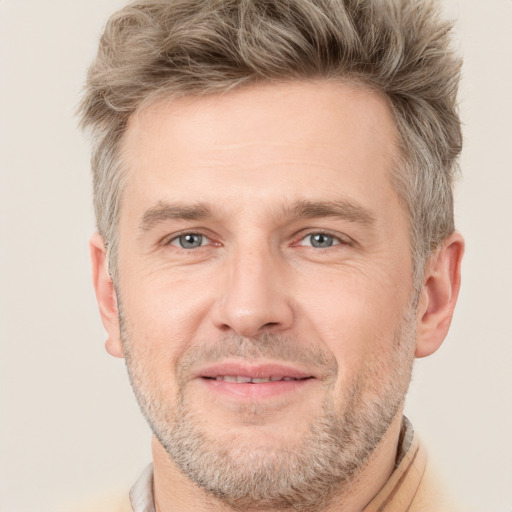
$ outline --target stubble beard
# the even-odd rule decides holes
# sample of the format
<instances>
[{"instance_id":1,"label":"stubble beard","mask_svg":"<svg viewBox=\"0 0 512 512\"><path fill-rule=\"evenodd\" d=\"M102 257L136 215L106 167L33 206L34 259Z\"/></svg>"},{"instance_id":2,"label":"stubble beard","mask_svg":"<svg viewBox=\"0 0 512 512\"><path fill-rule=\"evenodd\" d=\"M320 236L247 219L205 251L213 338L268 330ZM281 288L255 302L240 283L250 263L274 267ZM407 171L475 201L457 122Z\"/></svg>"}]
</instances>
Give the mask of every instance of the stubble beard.
<instances>
[{"instance_id":1,"label":"stubble beard","mask_svg":"<svg viewBox=\"0 0 512 512\"><path fill-rule=\"evenodd\" d=\"M402 409L412 370L414 329L414 315L411 308L395 333L393 353L386 364L377 355L349 386L343 388L345 394L342 406L336 406L332 389L338 370L334 357L330 353L304 350L299 359L321 361L330 374L320 414L312 420L301 440L291 446L264 446L249 436L222 443L210 436L201 419L207 412L199 415L188 401L182 380L174 404L169 404L154 390L148 388L152 371L132 355L130 336L121 313L122 335L128 372L139 405L154 433L174 463L190 480L235 511L266 509L303 511L322 510L336 497L343 496L366 465L396 416ZM286 361L291 352L297 360L297 343L284 337L268 334L255 340L233 337L224 338L214 345L213 352L249 359L277 355ZM178 360L177 374L189 366L188 354ZM207 355L200 350L190 357L197 360ZM207 351L210 360L212 355L211 344Z\"/></svg>"}]
</instances>

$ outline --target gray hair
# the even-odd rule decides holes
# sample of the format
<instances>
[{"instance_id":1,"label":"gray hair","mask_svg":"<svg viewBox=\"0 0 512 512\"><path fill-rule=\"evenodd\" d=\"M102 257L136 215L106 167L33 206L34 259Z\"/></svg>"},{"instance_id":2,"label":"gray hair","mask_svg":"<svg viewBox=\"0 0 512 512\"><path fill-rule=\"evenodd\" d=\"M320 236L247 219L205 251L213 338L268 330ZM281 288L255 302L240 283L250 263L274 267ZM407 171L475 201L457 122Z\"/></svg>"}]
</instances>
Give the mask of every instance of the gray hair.
<instances>
[{"instance_id":1,"label":"gray hair","mask_svg":"<svg viewBox=\"0 0 512 512\"><path fill-rule=\"evenodd\" d=\"M92 163L95 207L98 229L108 247L113 278L117 276L117 228L124 174L120 148L130 115L143 107L162 98L219 93L257 82L323 79L359 83L387 97L400 137L400 158L391 173L392 183L409 214L412 254L417 279L422 275L425 261L454 230L452 184L462 140L456 101L461 62L451 47L450 33L452 24L441 19L435 0L138 0L110 17L100 41L97 57L89 69L84 97L80 106L81 126L93 134Z\"/></svg>"}]
</instances>

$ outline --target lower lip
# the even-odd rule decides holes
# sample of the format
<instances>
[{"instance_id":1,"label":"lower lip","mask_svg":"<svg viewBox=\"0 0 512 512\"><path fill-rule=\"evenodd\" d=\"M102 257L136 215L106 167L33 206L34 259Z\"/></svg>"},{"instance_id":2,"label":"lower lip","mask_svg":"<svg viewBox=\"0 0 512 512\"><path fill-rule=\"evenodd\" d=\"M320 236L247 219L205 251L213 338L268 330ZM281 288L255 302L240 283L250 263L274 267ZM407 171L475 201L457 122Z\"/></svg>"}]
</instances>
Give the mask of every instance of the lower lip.
<instances>
[{"instance_id":1,"label":"lower lip","mask_svg":"<svg viewBox=\"0 0 512 512\"><path fill-rule=\"evenodd\" d=\"M238 383L201 378L210 391L240 400L254 400L271 398L299 391L312 382L315 379L301 379L289 381L277 381L261 383Z\"/></svg>"}]
</instances>

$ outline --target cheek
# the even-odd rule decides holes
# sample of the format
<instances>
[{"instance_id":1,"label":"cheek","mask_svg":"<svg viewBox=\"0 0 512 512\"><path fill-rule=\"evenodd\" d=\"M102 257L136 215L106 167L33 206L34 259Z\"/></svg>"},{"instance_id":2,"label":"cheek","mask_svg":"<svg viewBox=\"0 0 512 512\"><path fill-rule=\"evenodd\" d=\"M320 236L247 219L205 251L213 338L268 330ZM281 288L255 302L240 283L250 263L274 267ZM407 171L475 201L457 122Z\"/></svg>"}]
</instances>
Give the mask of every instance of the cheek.
<instances>
[{"instance_id":1,"label":"cheek","mask_svg":"<svg viewBox=\"0 0 512 512\"><path fill-rule=\"evenodd\" d=\"M130 319L134 330L145 334L148 338L172 345L180 345L184 340L193 336L198 324L198 318L208 309L209 295L206 284L208 281L198 276L183 275L179 276L170 272L163 272L155 271L150 274L142 273L137 277L126 282L126 286L122 286L123 308Z\"/></svg>"},{"instance_id":2,"label":"cheek","mask_svg":"<svg viewBox=\"0 0 512 512\"><path fill-rule=\"evenodd\" d=\"M335 357L338 362L341 379L349 379L375 358L386 358L392 351L396 333L408 305L409 293L405 286L397 286L387 273L353 272L341 272L334 276L317 274L304 293L296 292L298 315L304 319L303 329L309 330Z\"/></svg>"},{"instance_id":3,"label":"cheek","mask_svg":"<svg viewBox=\"0 0 512 512\"><path fill-rule=\"evenodd\" d=\"M133 364L137 366L145 387L153 393L157 393L163 398L173 396L177 393L176 366L178 361L191 342L196 337L199 323L198 316L204 309L204 296L199 290L192 294L190 286L184 286L185 283L173 281L161 275L157 278L153 276L145 276L136 282L133 278L121 283L120 291L122 311L125 319L125 337L124 343L128 344Z\"/></svg>"}]
</instances>

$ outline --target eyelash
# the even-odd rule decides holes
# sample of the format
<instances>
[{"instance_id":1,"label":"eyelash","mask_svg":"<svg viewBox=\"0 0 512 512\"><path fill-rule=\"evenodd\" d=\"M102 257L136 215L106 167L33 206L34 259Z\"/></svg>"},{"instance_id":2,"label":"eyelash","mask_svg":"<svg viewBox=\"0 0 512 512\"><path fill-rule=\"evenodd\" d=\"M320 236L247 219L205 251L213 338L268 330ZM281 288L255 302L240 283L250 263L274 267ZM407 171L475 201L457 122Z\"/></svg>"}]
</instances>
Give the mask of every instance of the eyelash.
<instances>
[{"instance_id":1,"label":"eyelash","mask_svg":"<svg viewBox=\"0 0 512 512\"><path fill-rule=\"evenodd\" d=\"M338 246L352 246L356 244L351 238L346 235L342 234L335 234L331 232L327 231L319 230L311 230L305 234L301 234L297 241L292 244L292 246L312 247L318 250L326 250ZM314 236L319 236L328 237L333 239L333 244L326 247L314 247L311 243L307 245L301 244L307 239Z\"/></svg>"},{"instance_id":2,"label":"eyelash","mask_svg":"<svg viewBox=\"0 0 512 512\"><path fill-rule=\"evenodd\" d=\"M298 241L297 245L317 248L318 249L325 249L342 244L344 242L340 238L329 233L321 232L313 232L304 236ZM327 245L327 247L315 247L313 240L314 237L322 237L325 239L324 241L330 242L330 245ZM310 243L306 245L301 245L305 240L309 239ZM322 244L322 241L317 241L318 244Z\"/></svg>"}]
</instances>

